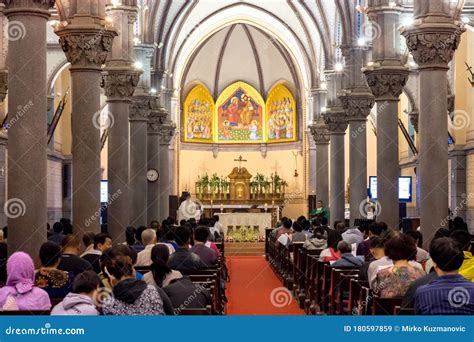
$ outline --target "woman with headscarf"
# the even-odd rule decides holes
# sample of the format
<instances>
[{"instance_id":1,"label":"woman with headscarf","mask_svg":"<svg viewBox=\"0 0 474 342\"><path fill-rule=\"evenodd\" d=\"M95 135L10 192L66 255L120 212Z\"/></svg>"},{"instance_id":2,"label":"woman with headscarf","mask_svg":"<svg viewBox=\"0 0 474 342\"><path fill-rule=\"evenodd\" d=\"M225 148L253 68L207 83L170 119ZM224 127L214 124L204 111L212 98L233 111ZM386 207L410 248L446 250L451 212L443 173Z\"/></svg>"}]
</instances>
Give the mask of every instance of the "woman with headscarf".
<instances>
[{"instance_id":1,"label":"woman with headscarf","mask_svg":"<svg viewBox=\"0 0 474 342\"><path fill-rule=\"evenodd\" d=\"M7 262L7 285L0 289L0 307L4 310L47 310L51 309L51 303L47 292L34 285L35 279L35 273L33 261L29 255L23 252L16 252L10 256Z\"/></svg>"}]
</instances>

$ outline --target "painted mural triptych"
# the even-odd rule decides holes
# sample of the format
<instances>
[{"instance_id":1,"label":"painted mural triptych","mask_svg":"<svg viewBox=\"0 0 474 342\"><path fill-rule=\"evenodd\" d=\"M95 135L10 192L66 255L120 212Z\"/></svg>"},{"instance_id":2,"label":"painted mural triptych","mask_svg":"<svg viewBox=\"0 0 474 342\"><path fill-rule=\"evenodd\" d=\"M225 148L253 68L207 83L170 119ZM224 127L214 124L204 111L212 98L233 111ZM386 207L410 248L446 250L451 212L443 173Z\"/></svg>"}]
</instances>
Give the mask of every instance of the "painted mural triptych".
<instances>
[{"instance_id":1,"label":"painted mural triptych","mask_svg":"<svg viewBox=\"0 0 474 342\"><path fill-rule=\"evenodd\" d=\"M200 84L195 86L188 94L184 103L184 129L186 133L184 137L184 142L215 143L265 143L290 142L296 140L296 102L290 90L283 83L278 83L272 87L268 94L266 102L256 89L244 82L237 82L224 89L215 102L208 89Z\"/></svg>"}]
</instances>

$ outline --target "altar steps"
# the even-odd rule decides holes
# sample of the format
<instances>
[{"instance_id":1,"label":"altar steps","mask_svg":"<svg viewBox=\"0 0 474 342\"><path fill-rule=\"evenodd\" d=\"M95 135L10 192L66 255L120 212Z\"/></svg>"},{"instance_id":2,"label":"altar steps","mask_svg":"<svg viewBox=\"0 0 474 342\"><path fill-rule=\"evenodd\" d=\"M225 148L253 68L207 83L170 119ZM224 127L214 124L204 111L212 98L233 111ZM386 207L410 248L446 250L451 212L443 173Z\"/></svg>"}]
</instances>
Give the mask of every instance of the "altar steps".
<instances>
[{"instance_id":1,"label":"altar steps","mask_svg":"<svg viewBox=\"0 0 474 342\"><path fill-rule=\"evenodd\" d=\"M265 242L225 242L225 256L261 256L265 254Z\"/></svg>"}]
</instances>

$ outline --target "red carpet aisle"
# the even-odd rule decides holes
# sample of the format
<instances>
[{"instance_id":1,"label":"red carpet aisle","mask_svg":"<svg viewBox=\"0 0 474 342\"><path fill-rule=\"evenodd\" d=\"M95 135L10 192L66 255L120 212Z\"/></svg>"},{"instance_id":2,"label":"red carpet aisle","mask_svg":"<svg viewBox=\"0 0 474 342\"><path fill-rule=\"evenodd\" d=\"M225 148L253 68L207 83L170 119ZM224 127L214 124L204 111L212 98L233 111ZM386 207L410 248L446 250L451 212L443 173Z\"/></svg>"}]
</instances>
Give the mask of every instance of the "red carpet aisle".
<instances>
[{"instance_id":1,"label":"red carpet aisle","mask_svg":"<svg viewBox=\"0 0 474 342\"><path fill-rule=\"evenodd\" d=\"M256 256L232 256L226 258L230 274L231 282L227 284L227 289L226 293L229 301L227 307L227 315L302 315L305 313L298 306L291 296L290 292L285 288L273 272L264 257Z\"/></svg>"}]
</instances>

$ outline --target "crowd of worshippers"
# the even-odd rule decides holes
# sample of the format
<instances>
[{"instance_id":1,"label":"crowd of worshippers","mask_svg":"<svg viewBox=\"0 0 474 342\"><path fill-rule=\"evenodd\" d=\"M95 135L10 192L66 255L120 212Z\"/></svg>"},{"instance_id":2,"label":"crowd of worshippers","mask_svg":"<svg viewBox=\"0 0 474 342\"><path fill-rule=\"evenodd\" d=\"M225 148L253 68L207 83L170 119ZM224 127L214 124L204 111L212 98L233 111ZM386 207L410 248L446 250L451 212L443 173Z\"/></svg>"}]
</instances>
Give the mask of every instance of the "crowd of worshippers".
<instances>
[{"instance_id":1,"label":"crowd of worshippers","mask_svg":"<svg viewBox=\"0 0 474 342\"><path fill-rule=\"evenodd\" d=\"M332 267L348 267L359 268L358 280L367 283L380 298L403 298L403 308L414 308L417 314L474 314L474 276L473 237L469 232L465 223L460 217L455 219L456 224L437 230L430 242L428 251L423 248L424 236L418 229L404 233L397 229L391 229L383 222L373 222L365 226L355 227L348 227L342 222L335 222L332 228L324 217L318 217L310 221L302 216L294 221L285 217L271 233L275 238L276 248L287 248L291 243L303 242L302 248L321 251L319 261L329 262Z\"/></svg>"},{"instance_id":2,"label":"crowd of worshippers","mask_svg":"<svg viewBox=\"0 0 474 342\"><path fill-rule=\"evenodd\" d=\"M48 241L42 244L37 255L30 255L21 251L16 251L6 260L7 248L1 228L0 231L0 252L4 253L3 257L5 266L0 279L0 310L44 311L51 310L51 315L174 315L184 308L195 309L204 308L212 303L209 291L201 286L192 282L188 275L200 270L207 269L218 262L221 254L214 241L222 239L222 231L217 217L201 220L198 225L195 220L183 221L178 225L174 218L169 217L161 223L154 221L147 227L127 227L124 232L126 239L125 243L115 244L109 234L88 232L74 233L72 227L67 220L55 223L48 235ZM142 274L138 271L139 267L148 267L149 272ZM39 258L41 266L35 269L34 259Z\"/></svg>"}]
</instances>

